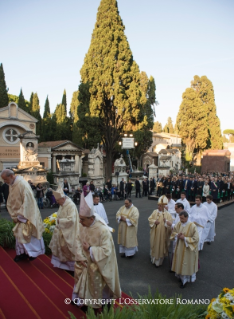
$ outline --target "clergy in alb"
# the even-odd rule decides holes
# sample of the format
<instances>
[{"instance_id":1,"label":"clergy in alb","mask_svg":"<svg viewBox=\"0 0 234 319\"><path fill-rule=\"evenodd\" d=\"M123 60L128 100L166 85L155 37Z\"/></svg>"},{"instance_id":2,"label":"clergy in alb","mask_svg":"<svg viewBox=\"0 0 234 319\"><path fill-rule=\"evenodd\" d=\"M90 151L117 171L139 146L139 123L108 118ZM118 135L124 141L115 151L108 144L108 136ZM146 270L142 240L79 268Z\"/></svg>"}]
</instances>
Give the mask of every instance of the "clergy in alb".
<instances>
[{"instance_id":1,"label":"clergy in alb","mask_svg":"<svg viewBox=\"0 0 234 319\"><path fill-rule=\"evenodd\" d=\"M13 228L13 232L16 240L16 256L14 260L17 262L23 259L30 258L28 259L32 260L38 256L45 253L45 248L43 239L42 234L44 232L44 228L40 212L36 203L32 189L28 182L21 176L16 176L13 171L6 169L2 171L1 176L5 183L9 184L9 195L7 203L7 208L10 215L13 221L17 225Z\"/></svg>"},{"instance_id":2,"label":"clergy in alb","mask_svg":"<svg viewBox=\"0 0 234 319\"><path fill-rule=\"evenodd\" d=\"M75 264L75 282L72 299L78 306L89 305L93 308L102 308L102 299L107 299L120 298L121 294L118 269L114 243L113 241L111 232L103 219L97 214L94 211L92 194L90 193L84 198L83 192L81 195L80 212L80 239L82 242L82 252L86 258L86 262L78 261Z\"/></svg>"},{"instance_id":3,"label":"clergy in alb","mask_svg":"<svg viewBox=\"0 0 234 319\"><path fill-rule=\"evenodd\" d=\"M206 202L203 204L208 210L210 214L209 221L206 225L206 226L203 233L202 243L207 242L207 244L211 244L212 241L214 241L214 236L216 235L215 230L215 220L217 216L217 205L213 202L213 198L212 195L208 195L206 198Z\"/></svg>"},{"instance_id":4,"label":"clergy in alb","mask_svg":"<svg viewBox=\"0 0 234 319\"><path fill-rule=\"evenodd\" d=\"M55 227L51 241L49 245L52 253L52 257L51 262L55 268L56 267L70 271L74 271L74 265L76 259L83 260L87 259L85 257L81 258L81 244L79 240L79 219L78 212L76 206L72 200L64 194L63 190L60 186L57 190L52 192L57 202L60 206L57 215L56 227Z\"/></svg>"},{"instance_id":5,"label":"clergy in alb","mask_svg":"<svg viewBox=\"0 0 234 319\"><path fill-rule=\"evenodd\" d=\"M196 279L196 273L198 270L198 248L199 236L196 227L194 223L188 221L188 214L185 210L179 213L180 218L180 222L178 222L174 228L170 239L173 240L177 239L173 260L172 267L172 271L174 271L176 276L182 281L180 287L184 289L186 282L194 282Z\"/></svg>"},{"instance_id":6,"label":"clergy in alb","mask_svg":"<svg viewBox=\"0 0 234 319\"><path fill-rule=\"evenodd\" d=\"M138 250L137 232L138 228L139 211L138 210L133 204L131 199L126 199L125 201L125 205L120 208L116 215L117 222L119 223L118 232L118 236L119 252L123 258L125 256L128 257L133 256Z\"/></svg>"},{"instance_id":7,"label":"clergy in alb","mask_svg":"<svg viewBox=\"0 0 234 319\"><path fill-rule=\"evenodd\" d=\"M99 195L95 194L94 193L93 198L94 209L95 213L96 213L107 223L105 224L109 224L108 218L104 207L102 203L100 203L100 199Z\"/></svg>"},{"instance_id":8,"label":"clergy in alb","mask_svg":"<svg viewBox=\"0 0 234 319\"><path fill-rule=\"evenodd\" d=\"M195 203L197 203L191 208L190 215L190 221L195 223L194 224L196 225L199 236L199 240L198 249L199 251L203 249L204 240L204 236L203 234L208 222L210 219L210 214L207 208L202 204L200 195L196 195L195 199Z\"/></svg>"},{"instance_id":9,"label":"clergy in alb","mask_svg":"<svg viewBox=\"0 0 234 319\"><path fill-rule=\"evenodd\" d=\"M158 203L158 209L154 210L150 217L148 218L150 227L150 249L151 261L157 268L162 264L165 257L168 256L168 250L170 242L170 238L172 221L172 217L170 213L163 208L168 204L168 198L164 195L159 198Z\"/></svg>"}]
</instances>

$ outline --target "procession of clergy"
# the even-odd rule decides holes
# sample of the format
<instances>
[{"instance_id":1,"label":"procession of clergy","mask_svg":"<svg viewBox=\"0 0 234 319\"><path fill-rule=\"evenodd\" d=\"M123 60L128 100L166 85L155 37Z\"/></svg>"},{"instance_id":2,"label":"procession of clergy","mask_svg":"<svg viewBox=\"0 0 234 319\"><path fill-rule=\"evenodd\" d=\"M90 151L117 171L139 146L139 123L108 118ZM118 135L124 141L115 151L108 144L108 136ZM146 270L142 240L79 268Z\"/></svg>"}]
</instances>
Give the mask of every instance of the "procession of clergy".
<instances>
[{"instance_id":1,"label":"procession of clergy","mask_svg":"<svg viewBox=\"0 0 234 319\"><path fill-rule=\"evenodd\" d=\"M90 306L97 309L101 309L103 300L108 300L121 297L118 268L114 244L112 236L113 229L108 226L108 219L104 207L99 201L99 196L89 193L85 198L82 194L80 203L79 214L76 206L71 199L64 194L62 187L53 192L57 202L60 206L57 215L56 226L49 246L52 252L52 261L53 266L69 271L74 271L74 287L72 295L72 299L77 306L83 307ZM198 252L203 249L205 241L209 244L214 241L215 231L215 220L217 216L217 207L210 195L206 197L207 202L202 204L199 194L195 199L196 204L191 208L186 198L186 193L182 191L181 196L176 202L171 198L171 194L162 195L158 201L158 209L154 210L149 218L150 234L150 252L151 262L157 267L162 266L164 258L170 255L171 269L179 279L181 288L184 288L187 282L195 282L199 265ZM9 196L7 204L8 211L15 224L13 230L16 241L16 256L14 260L18 262L24 259L32 260L38 256L45 253L45 249L42 235L44 230L42 219L30 185L20 176L16 176L13 171L6 169L1 172L2 179L9 185ZM138 226L139 212L130 199L126 199L124 204L117 213L119 254L123 257L131 258L138 250L137 232Z\"/></svg>"}]
</instances>

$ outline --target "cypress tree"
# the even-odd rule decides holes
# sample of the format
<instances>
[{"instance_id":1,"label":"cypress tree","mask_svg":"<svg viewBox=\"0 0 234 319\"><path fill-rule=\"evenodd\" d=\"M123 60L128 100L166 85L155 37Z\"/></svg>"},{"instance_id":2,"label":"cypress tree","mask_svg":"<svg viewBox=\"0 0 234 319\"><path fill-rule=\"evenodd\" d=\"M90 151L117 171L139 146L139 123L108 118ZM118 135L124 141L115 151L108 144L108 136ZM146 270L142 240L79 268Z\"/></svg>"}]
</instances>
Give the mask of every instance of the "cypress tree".
<instances>
[{"instance_id":1,"label":"cypress tree","mask_svg":"<svg viewBox=\"0 0 234 319\"><path fill-rule=\"evenodd\" d=\"M153 131L155 133L161 133L162 131L162 125L159 121L155 121L157 122L154 122Z\"/></svg>"},{"instance_id":2,"label":"cypress tree","mask_svg":"<svg viewBox=\"0 0 234 319\"><path fill-rule=\"evenodd\" d=\"M212 82L205 76L200 77L198 76L194 76L194 80L191 83L192 88L194 88L206 109L207 113L207 123L208 127L209 137L207 144L207 148L212 149L222 149L223 147L222 134L221 135L220 121L217 115L215 100L214 95L214 91Z\"/></svg>"},{"instance_id":3,"label":"cypress tree","mask_svg":"<svg viewBox=\"0 0 234 319\"><path fill-rule=\"evenodd\" d=\"M22 90L23 89L21 89L18 99L18 107L22 109L27 112L28 112L28 108L27 108L26 104Z\"/></svg>"},{"instance_id":4,"label":"cypress tree","mask_svg":"<svg viewBox=\"0 0 234 319\"><path fill-rule=\"evenodd\" d=\"M191 161L193 158L193 153L196 148L198 152L205 150L209 136L207 124L207 113L201 100L197 95L196 91L192 88L187 88L182 96L182 102L177 116L176 125L176 132L181 136L183 144L186 146L186 152L185 157L186 161Z\"/></svg>"},{"instance_id":5,"label":"cypress tree","mask_svg":"<svg viewBox=\"0 0 234 319\"><path fill-rule=\"evenodd\" d=\"M70 111L70 116L74 122L75 124L78 120L78 107L79 103L78 98L79 91L78 90L74 92L73 91L72 102L71 100Z\"/></svg>"},{"instance_id":6,"label":"cypress tree","mask_svg":"<svg viewBox=\"0 0 234 319\"><path fill-rule=\"evenodd\" d=\"M164 127L163 132L168 133L174 134L172 133L174 133L174 129L173 124L171 117L168 117L167 123L166 123Z\"/></svg>"},{"instance_id":7,"label":"cypress tree","mask_svg":"<svg viewBox=\"0 0 234 319\"><path fill-rule=\"evenodd\" d=\"M3 67L3 64L0 64L0 108L5 107L8 105L9 101L7 91L8 93L8 91L5 80L5 75Z\"/></svg>"},{"instance_id":8,"label":"cypress tree","mask_svg":"<svg viewBox=\"0 0 234 319\"><path fill-rule=\"evenodd\" d=\"M78 135L82 138L82 142L90 147L95 145L97 141L103 143L106 151L107 170L106 172L107 178L111 176L112 170L112 163L117 143L120 137L121 132L125 131L129 132L147 125L147 116L145 116L142 124L143 108L147 101L146 96L142 94L139 68L134 59L126 37L124 33L125 28L120 17L116 0L101 0L97 15L97 19L91 40L90 46L81 70L81 83L79 87L79 102L78 111L79 121L77 122L78 130Z\"/></svg>"},{"instance_id":9,"label":"cypress tree","mask_svg":"<svg viewBox=\"0 0 234 319\"><path fill-rule=\"evenodd\" d=\"M40 108L39 99L37 93L32 93L31 95L30 102L30 106L31 110L30 114L38 120L37 124L36 125L36 134L39 135L40 135L40 137L39 141L43 140L42 139L42 121L40 113Z\"/></svg>"},{"instance_id":10,"label":"cypress tree","mask_svg":"<svg viewBox=\"0 0 234 319\"><path fill-rule=\"evenodd\" d=\"M66 94L66 90L64 89L62 100L62 104L64 105L66 114L67 114L67 103Z\"/></svg>"},{"instance_id":11,"label":"cypress tree","mask_svg":"<svg viewBox=\"0 0 234 319\"><path fill-rule=\"evenodd\" d=\"M43 119L45 119L49 117L50 117L50 106L48 96L48 94L45 102L44 110Z\"/></svg>"}]
</instances>

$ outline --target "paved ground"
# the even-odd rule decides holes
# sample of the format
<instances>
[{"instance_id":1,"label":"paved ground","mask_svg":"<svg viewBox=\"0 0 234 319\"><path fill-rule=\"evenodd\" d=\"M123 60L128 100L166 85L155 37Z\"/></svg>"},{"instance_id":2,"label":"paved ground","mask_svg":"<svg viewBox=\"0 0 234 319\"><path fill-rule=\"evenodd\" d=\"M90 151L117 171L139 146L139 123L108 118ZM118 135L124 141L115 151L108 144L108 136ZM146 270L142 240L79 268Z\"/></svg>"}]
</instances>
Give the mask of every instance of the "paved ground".
<instances>
[{"instance_id":1,"label":"paved ground","mask_svg":"<svg viewBox=\"0 0 234 319\"><path fill-rule=\"evenodd\" d=\"M120 206L123 205L123 201L118 201L108 202L104 204L109 218L109 223L116 231L113 236L116 247L121 285L122 290L127 293L132 293L135 298L138 292L141 295L146 295L150 286L152 292L158 291L168 297L180 294L185 298L202 299L210 299L217 296L223 287L234 288L234 245L233 234L234 206L233 204L220 210L216 222L216 233L215 242L210 245L205 245L204 249L199 256L201 267L198 273L196 282L188 285L185 289L180 289L179 284L173 273L169 273L169 265L166 258L162 267L158 268L151 264L149 254L149 232L148 217L157 206L157 202L145 198L137 199L133 198L134 205L139 208L140 214L138 233L139 251L132 259L119 257L117 243L117 224L115 219L115 215ZM45 209L41 211L43 218L58 210L56 209ZM0 217L10 218L5 209L3 209Z\"/></svg>"}]
</instances>

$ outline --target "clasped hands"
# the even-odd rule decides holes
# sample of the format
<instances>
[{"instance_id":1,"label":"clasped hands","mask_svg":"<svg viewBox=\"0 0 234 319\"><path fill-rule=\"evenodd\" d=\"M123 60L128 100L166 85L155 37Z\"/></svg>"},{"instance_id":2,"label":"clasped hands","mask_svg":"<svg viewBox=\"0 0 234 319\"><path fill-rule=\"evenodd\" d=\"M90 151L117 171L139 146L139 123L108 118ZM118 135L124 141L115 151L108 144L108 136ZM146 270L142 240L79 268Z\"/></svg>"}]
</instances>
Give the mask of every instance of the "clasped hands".
<instances>
[{"instance_id":1,"label":"clasped hands","mask_svg":"<svg viewBox=\"0 0 234 319\"><path fill-rule=\"evenodd\" d=\"M126 223L126 218L123 216L121 216L120 220L125 221Z\"/></svg>"},{"instance_id":2,"label":"clasped hands","mask_svg":"<svg viewBox=\"0 0 234 319\"><path fill-rule=\"evenodd\" d=\"M178 239L184 240L185 236L181 233L178 234Z\"/></svg>"}]
</instances>

